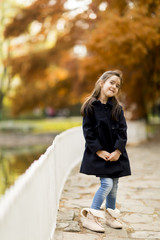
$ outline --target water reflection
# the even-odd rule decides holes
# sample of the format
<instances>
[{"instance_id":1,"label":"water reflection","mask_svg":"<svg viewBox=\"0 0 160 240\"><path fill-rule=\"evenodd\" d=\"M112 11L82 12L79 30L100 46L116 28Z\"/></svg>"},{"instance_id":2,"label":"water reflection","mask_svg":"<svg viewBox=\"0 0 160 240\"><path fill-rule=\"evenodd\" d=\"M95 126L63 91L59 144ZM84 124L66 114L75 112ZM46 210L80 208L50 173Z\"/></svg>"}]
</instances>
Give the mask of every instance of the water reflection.
<instances>
[{"instance_id":1,"label":"water reflection","mask_svg":"<svg viewBox=\"0 0 160 240\"><path fill-rule=\"evenodd\" d=\"M9 148L1 147L0 152L0 196L4 194L7 188L9 188L21 174L25 172L27 168L31 165L33 161L38 159L42 153L43 154L46 150L47 146L43 146L36 145L32 146L24 147Z\"/></svg>"}]
</instances>

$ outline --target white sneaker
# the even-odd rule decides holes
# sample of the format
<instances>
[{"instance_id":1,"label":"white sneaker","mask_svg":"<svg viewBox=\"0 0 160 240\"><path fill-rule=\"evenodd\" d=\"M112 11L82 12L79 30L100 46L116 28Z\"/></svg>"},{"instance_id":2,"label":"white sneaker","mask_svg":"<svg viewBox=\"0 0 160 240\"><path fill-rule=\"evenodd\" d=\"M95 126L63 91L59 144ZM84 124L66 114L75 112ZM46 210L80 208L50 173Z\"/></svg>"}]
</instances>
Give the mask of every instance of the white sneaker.
<instances>
[{"instance_id":1,"label":"white sneaker","mask_svg":"<svg viewBox=\"0 0 160 240\"><path fill-rule=\"evenodd\" d=\"M83 227L84 227L93 231L98 232L105 232L105 230L101 223L100 224L99 218L104 217L103 214L102 212L101 214L101 211L89 208L85 208L81 210L81 219Z\"/></svg>"},{"instance_id":2,"label":"white sneaker","mask_svg":"<svg viewBox=\"0 0 160 240\"><path fill-rule=\"evenodd\" d=\"M122 228L122 224L116 219L120 214L119 210L117 209L113 210L113 209L108 208L106 209L105 210L105 214L106 224L111 227L116 229L120 229Z\"/></svg>"}]
</instances>

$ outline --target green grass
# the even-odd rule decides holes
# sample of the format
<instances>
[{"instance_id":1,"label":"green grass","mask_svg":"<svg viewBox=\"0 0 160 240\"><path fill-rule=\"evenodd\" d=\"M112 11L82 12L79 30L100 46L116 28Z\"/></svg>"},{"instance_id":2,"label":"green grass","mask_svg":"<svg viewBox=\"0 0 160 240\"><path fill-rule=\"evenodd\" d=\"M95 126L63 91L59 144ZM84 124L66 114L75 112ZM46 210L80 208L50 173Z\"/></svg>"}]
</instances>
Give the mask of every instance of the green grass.
<instances>
[{"instance_id":1,"label":"green grass","mask_svg":"<svg viewBox=\"0 0 160 240\"><path fill-rule=\"evenodd\" d=\"M68 129L73 127L80 126L82 123L82 118L80 117L72 117L66 118L62 117L58 117L56 118L52 118L40 120L13 120L1 121L0 124L0 132L15 132L28 133L26 132L41 133L60 132Z\"/></svg>"}]
</instances>

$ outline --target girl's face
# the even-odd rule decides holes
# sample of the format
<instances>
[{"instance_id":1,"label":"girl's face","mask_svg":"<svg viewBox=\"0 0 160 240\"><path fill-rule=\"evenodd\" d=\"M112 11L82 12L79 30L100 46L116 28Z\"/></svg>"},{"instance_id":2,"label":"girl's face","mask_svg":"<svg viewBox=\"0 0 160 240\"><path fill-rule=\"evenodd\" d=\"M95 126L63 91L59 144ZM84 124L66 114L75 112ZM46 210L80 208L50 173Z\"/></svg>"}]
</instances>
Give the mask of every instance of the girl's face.
<instances>
[{"instance_id":1,"label":"girl's face","mask_svg":"<svg viewBox=\"0 0 160 240\"><path fill-rule=\"evenodd\" d=\"M101 94L102 94L106 97L108 97L106 98L112 97L117 95L120 88L121 82L120 83L120 78L114 75L112 76L104 82L101 82Z\"/></svg>"}]
</instances>

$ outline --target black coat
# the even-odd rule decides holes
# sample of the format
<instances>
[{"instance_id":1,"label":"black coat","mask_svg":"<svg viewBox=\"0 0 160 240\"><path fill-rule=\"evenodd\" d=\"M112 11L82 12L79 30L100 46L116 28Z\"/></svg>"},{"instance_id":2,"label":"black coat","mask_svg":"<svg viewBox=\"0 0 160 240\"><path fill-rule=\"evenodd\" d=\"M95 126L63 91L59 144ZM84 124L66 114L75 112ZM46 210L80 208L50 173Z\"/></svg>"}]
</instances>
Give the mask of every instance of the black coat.
<instances>
[{"instance_id":1,"label":"black coat","mask_svg":"<svg viewBox=\"0 0 160 240\"><path fill-rule=\"evenodd\" d=\"M86 174L91 175L95 175L98 177L105 177L116 178L124 176L131 175L130 165L127 153L125 148L127 140L127 126L123 111L122 109L118 121L112 120L111 116L112 106L113 108L112 98L110 98L106 104L102 104L99 100L94 101L92 110L89 114L85 113L83 120L83 131L86 142L85 147L83 158L81 165L80 172ZM118 148L122 153L117 161L106 161L99 157L96 153L99 150L105 150L111 153Z\"/></svg>"}]
</instances>

